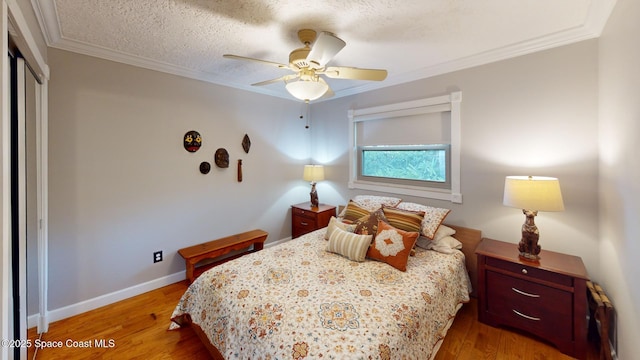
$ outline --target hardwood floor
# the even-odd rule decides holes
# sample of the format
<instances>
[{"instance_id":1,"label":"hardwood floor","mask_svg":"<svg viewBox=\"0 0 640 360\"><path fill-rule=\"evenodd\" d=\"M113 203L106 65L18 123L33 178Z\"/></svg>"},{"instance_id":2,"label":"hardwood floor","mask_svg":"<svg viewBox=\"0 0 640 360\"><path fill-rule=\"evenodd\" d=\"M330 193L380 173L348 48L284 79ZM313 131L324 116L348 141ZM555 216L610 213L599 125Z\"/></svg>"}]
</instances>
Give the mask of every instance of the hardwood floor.
<instances>
[{"instance_id":1,"label":"hardwood floor","mask_svg":"<svg viewBox=\"0 0 640 360\"><path fill-rule=\"evenodd\" d=\"M108 306L50 324L49 332L45 333L39 341L42 344L62 344L61 348L43 348L38 350L35 358L40 360L55 359L209 359L209 355L192 329L188 328L172 331L167 330L170 323L169 318L180 297L187 287L187 282L180 282ZM562 354L553 347L528 336L512 331L491 327L477 322L477 301L473 300L461 308L436 357L437 360L459 359L485 360L500 359L564 360L572 358ZM587 360L597 360L598 354L595 345L590 344ZM32 328L29 332L29 337L35 345L38 336ZM29 351L29 359L34 359L34 346ZM102 339L104 347L97 347ZM80 345L91 345L91 347L80 347Z\"/></svg>"}]
</instances>

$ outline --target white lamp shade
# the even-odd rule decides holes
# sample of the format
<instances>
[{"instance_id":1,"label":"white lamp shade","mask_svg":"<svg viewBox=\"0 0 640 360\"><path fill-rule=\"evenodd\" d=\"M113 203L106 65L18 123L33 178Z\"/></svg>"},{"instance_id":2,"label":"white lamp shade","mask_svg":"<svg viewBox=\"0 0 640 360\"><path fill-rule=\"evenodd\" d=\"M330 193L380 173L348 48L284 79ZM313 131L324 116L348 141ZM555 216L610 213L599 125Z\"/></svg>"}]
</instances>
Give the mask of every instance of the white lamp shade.
<instances>
[{"instance_id":1,"label":"white lamp shade","mask_svg":"<svg viewBox=\"0 0 640 360\"><path fill-rule=\"evenodd\" d=\"M564 206L558 178L546 177L524 176L507 176L505 180L503 204L507 206L528 210L547 211L564 211Z\"/></svg>"},{"instance_id":2,"label":"white lamp shade","mask_svg":"<svg viewBox=\"0 0 640 360\"><path fill-rule=\"evenodd\" d=\"M299 80L300 81L288 82L285 87L287 91L293 96L301 100L315 100L319 98L325 94L329 88L328 84L321 81Z\"/></svg>"},{"instance_id":3,"label":"white lamp shade","mask_svg":"<svg viewBox=\"0 0 640 360\"><path fill-rule=\"evenodd\" d=\"M311 182L315 182L319 181L324 180L324 167L321 165L305 165L304 170L303 176L303 180Z\"/></svg>"}]
</instances>

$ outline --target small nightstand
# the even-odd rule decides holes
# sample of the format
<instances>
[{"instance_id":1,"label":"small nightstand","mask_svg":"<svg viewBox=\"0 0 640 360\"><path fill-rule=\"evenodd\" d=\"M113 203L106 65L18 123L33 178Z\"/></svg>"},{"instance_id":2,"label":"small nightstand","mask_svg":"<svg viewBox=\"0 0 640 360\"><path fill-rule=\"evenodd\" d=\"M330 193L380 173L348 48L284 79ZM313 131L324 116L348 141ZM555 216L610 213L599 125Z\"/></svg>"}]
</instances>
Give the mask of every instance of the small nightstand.
<instances>
[{"instance_id":1,"label":"small nightstand","mask_svg":"<svg viewBox=\"0 0 640 360\"><path fill-rule=\"evenodd\" d=\"M321 204L317 207L311 207L310 202L292 205L292 238L295 238L310 232L327 226L332 216L336 216L336 206Z\"/></svg>"},{"instance_id":2,"label":"small nightstand","mask_svg":"<svg viewBox=\"0 0 640 360\"><path fill-rule=\"evenodd\" d=\"M563 353L581 359L586 358L587 340L587 315L586 282L589 278L581 258L545 250L540 253L541 258L538 263L520 260L516 244L484 238L476 250L478 261L478 320L492 326L505 325L526 331L552 343Z\"/></svg>"}]
</instances>

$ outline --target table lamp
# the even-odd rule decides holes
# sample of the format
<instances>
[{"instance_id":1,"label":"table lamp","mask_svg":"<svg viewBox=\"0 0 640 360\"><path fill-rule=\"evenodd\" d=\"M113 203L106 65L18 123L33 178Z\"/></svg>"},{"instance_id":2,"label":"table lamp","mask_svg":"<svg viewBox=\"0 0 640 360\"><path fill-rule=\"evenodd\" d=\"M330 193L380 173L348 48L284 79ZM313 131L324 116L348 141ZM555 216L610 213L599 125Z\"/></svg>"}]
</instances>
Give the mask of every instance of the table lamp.
<instances>
[{"instance_id":1,"label":"table lamp","mask_svg":"<svg viewBox=\"0 0 640 360\"><path fill-rule=\"evenodd\" d=\"M324 180L324 167L321 165L305 165L304 170L303 176L303 180L311 182L311 186L310 199L311 207L318 207L319 205L318 195L316 189L316 182L319 181Z\"/></svg>"},{"instance_id":2,"label":"table lamp","mask_svg":"<svg viewBox=\"0 0 640 360\"><path fill-rule=\"evenodd\" d=\"M518 247L521 259L532 261L539 261L541 248L538 244L539 236L539 232L537 227L534 222L535 217L539 211L563 211L564 207L558 178L531 176L507 176L505 180L503 203L504 205L521 209L526 216L525 221L522 227L522 237Z\"/></svg>"}]
</instances>

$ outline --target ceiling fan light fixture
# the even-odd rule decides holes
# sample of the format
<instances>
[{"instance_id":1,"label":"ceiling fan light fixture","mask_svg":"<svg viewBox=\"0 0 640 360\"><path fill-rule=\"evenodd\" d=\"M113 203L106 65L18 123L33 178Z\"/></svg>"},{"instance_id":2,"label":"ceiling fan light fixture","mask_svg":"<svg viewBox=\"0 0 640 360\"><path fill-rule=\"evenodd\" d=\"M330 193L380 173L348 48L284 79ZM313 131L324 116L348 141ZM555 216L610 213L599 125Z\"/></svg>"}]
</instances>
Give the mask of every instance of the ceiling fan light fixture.
<instances>
[{"instance_id":1,"label":"ceiling fan light fixture","mask_svg":"<svg viewBox=\"0 0 640 360\"><path fill-rule=\"evenodd\" d=\"M293 96L298 99L305 101L308 100L308 101L315 100L321 97L328 91L329 87L327 83L319 81L305 80L299 80L297 81L287 82L285 86L286 90Z\"/></svg>"},{"instance_id":2,"label":"ceiling fan light fixture","mask_svg":"<svg viewBox=\"0 0 640 360\"><path fill-rule=\"evenodd\" d=\"M282 64L270 61L229 54L225 54L224 57L237 60L250 61L275 66L281 69L287 69L295 73L276 78L251 84L253 86L262 86L284 81L285 87L289 94L297 99L308 102L322 97L326 98L335 95L322 76L336 79L382 81L387 77L387 71L379 69L366 69L351 67L326 67L327 63L347 44L331 32L323 31L318 37L316 31L309 29L303 29L298 32L299 39L305 46L294 50L289 54L289 64Z\"/></svg>"}]
</instances>

